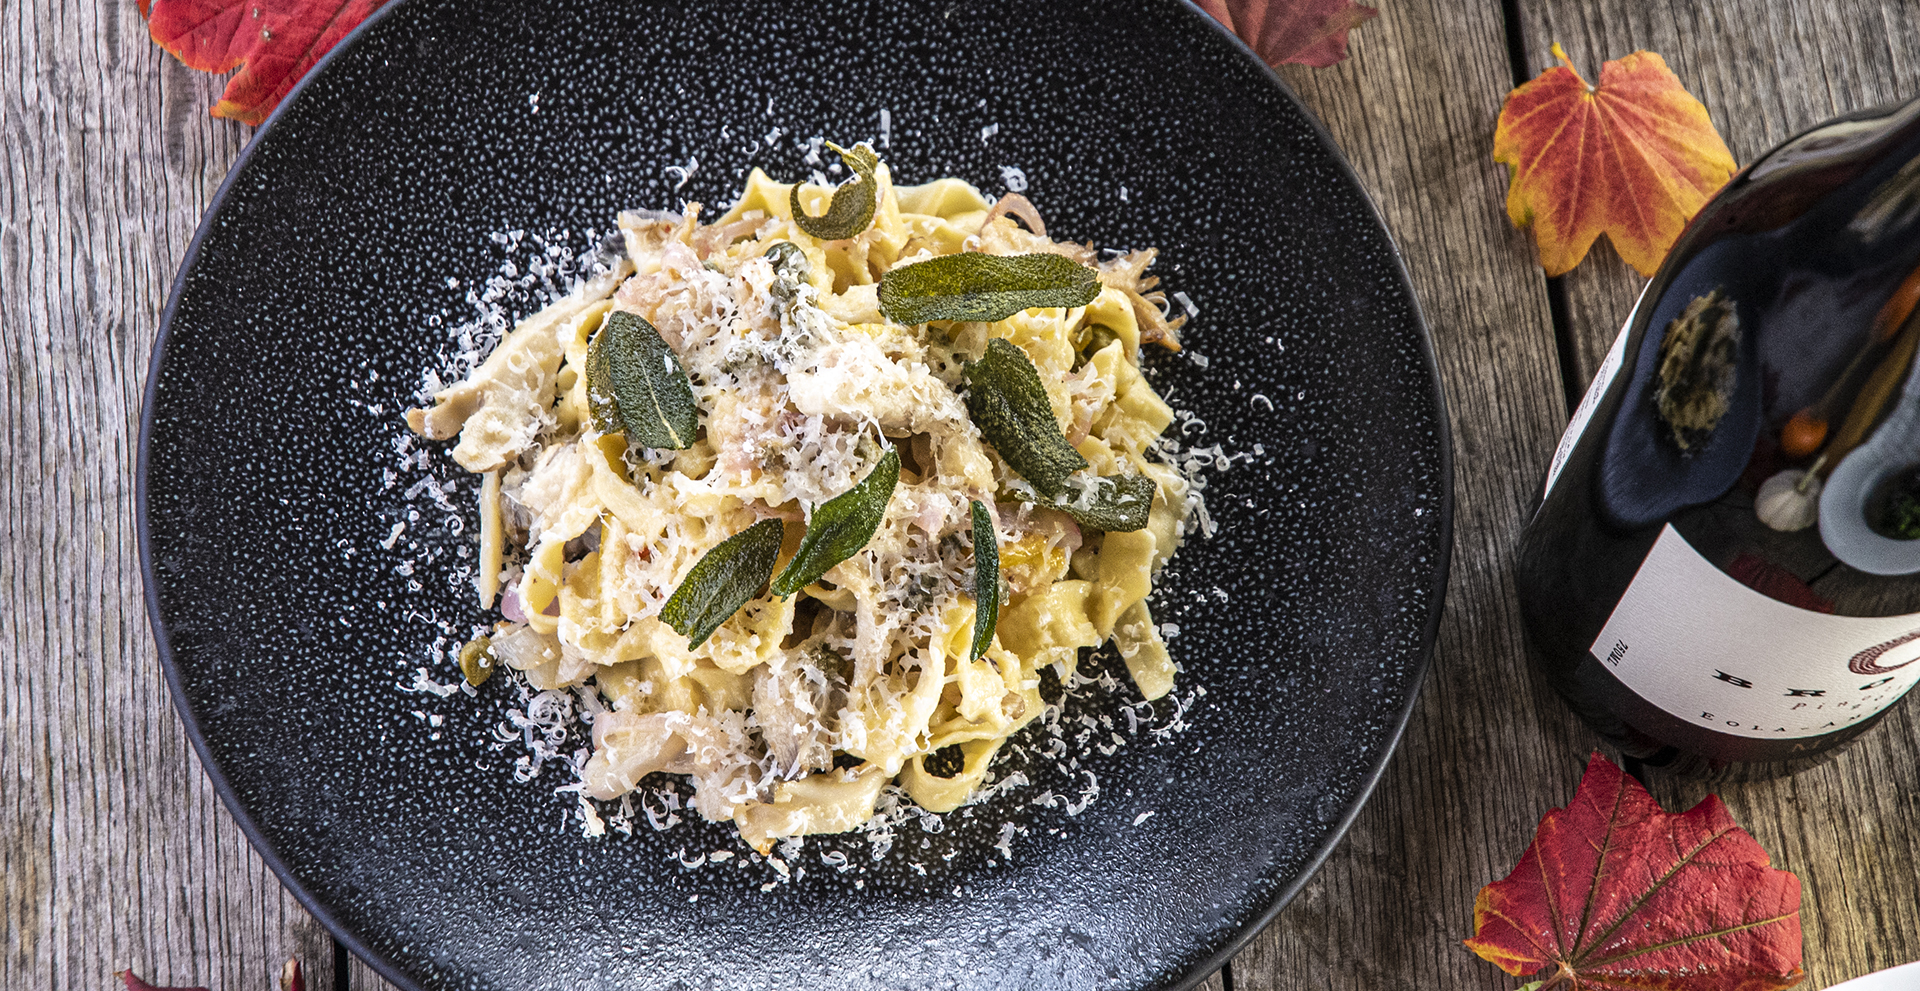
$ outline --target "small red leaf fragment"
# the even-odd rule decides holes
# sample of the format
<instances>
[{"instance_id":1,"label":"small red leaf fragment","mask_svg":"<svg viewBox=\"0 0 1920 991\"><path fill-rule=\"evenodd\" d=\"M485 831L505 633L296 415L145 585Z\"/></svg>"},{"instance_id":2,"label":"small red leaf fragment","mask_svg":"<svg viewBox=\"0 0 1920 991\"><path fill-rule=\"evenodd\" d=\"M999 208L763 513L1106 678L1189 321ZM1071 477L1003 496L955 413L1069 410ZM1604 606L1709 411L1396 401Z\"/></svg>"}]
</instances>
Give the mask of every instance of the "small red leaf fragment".
<instances>
[{"instance_id":1,"label":"small red leaf fragment","mask_svg":"<svg viewBox=\"0 0 1920 991\"><path fill-rule=\"evenodd\" d=\"M231 78L220 102L212 108L213 115L257 125L263 121L306 72L351 30L384 4L385 0L139 0L144 5L150 2L149 25L152 38L190 68L219 74L240 66L242 70Z\"/></svg>"},{"instance_id":2,"label":"small red leaf fragment","mask_svg":"<svg viewBox=\"0 0 1920 991\"><path fill-rule=\"evenodd\" d=\"M1331 66L1347 57L1348 32L1379 14L1377 9L1342 0L1197 0L1200 7L1234 32L1271 66L1293 63L1317 67Z\"/></svg>"},{"instance_id":3,"label":"small red leaf fragment","mask_svg":"<svg viewBox=\"0 0 1920 991\"><path fill-rule=\"evenodd\" d=\"M116 973L122 980L126 991L208 991L203 987L160 987L149 984L134 973L130 968Z\"/></svg>"},{"instance_id":4,"label":"small red leaf fragment","mask_svg":"<svg viewBox=\"0 0 1920 991\"><path fill-rule=\"evenodd\" d=\"M1546 813L1531 844L1507 879L1485 886L1475 902L1475 935L1465 945L1512 975L1542 974L1542 988L1683 991L1776 991L1803 979L1799 880L1793 873L1771 868L1767 853L1733 819L1717 796L1710 796L1684 814L1666 813L1640 784L1596 752L1569 806Z\"/></svg>"},{"instance_id":5,"label":"small red leaf fragment","mask_svg":"<svg viewBox=\"0 0 1920 991\"><path fill-rule=\"evenodd\" d=\"M1623 259L1644 275L1651 275L1693 215L1729 178L1737 166L1701 103L1689 94L1659 55L1641 50L1602 65L1598 86L1589 86L1575 71L1557 43L1551 51L1563 62L1509 93L1496 124L1493 158L1511 167L1508 213L1515 226L1533 228L1542 266L1550 277L1566 273L1584 257L1595 239L1605 232Z\"/></svg>"},{"instance_id":6,"label":"small red leaf fragment","mask_svg":"<svg viewBox=\"0 0 1920 991\"><path fill-rule=\"evenodd\" d=\"M283 967L280 977L280 991L306 991L301 968L298 959L290 957Z\"/></svg>"}]
</instances>

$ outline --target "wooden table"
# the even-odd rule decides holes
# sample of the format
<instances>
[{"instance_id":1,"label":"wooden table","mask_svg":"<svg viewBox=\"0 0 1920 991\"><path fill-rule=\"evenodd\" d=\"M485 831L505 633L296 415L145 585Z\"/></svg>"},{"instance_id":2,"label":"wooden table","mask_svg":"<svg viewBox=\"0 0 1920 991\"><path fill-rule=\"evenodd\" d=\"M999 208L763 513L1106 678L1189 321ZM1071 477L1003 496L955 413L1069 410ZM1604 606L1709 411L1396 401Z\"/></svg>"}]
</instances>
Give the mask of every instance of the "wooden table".
<instances>
[{"instance_id":1,"label":"wooden table","mask_svg":"<svg viewBox=\"0 0 1920 991\"><path fill-rule=\"evenodd\" d=\"M314 989L376 990L388 985L340 951L251 851L199 768L166 693L142 603L133 521L134 448L149 351L172 274L207 202L252 130L205 116L222 83L186 70L151 44L132 0L5 0L0 6L0 449L5 556L0 558L0 863L6 919L0 987L103 991L124 966L164 983L207 985L219 991L267 991L282 960L299 955ZM1570 798L1586 756L1599 742L1526 672L1510 567L1513 542L1567 416L1642 282L1605 246L1568 277L1547 280L1505 215L1506 172L1489 158L1495 118L1507 90L1546 67L1556 39L1590 80L1602 60L1645 47L1663 54L1744 162L1795 131L1841 112L1920 94L1920 5L1906 0L1380 0L1381 16L1355 33L1350 60L1332 69L1283 72L1345 150L1399 242L1430 320L1452 408L1458 508L1453 580L1436 663L1405 737L1370 805L1301 896L1209 988L1506 989L1520 984L1465 950L1476 890L1511 869L1542 813ZM1920 958L1920 719L1909 704L1837 761L1789 780L1719 789L1740 822L1803 881L1809 988ZM1690 805L1706 792L1698 784L1654 782L1669 807Z\"/></svg>"}]
</instances>

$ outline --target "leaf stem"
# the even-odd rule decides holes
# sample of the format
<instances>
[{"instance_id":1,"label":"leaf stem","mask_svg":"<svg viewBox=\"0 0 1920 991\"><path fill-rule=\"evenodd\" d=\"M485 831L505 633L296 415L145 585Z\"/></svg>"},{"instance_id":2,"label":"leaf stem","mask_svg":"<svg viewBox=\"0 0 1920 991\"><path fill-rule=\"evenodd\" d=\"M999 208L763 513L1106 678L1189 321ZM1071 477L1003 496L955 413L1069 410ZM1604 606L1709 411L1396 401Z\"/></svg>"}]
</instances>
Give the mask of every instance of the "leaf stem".
<instances>
[{"instance_id":1,"label":"leaf stem","mask_svg":"<svg viewBox=\"0 0 1920 991\"><path fill-rule=\"evenodd\" d=\"M1570 71L1585 89L1586 94L1592 95L1597 92L1597 88L1582 77L1560 44L1556 41L1551 44L1551 53L1560 60L1564 67Z\"/></svg>"}]
</instances>

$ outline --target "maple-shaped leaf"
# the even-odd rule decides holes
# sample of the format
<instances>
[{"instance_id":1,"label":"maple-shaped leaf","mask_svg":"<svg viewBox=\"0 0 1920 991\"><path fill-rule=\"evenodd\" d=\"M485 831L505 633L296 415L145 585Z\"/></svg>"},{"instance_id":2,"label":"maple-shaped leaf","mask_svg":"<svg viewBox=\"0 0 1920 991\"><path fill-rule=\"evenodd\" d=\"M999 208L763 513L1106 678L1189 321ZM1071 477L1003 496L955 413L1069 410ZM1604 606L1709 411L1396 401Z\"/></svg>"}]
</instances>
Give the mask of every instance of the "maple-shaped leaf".
<instances>
[{"instance_id":1,"label":"maple-shaped leaf","mask_svg":"<svg viewBox=\"0 0 1920 991\"><path fill-rule=\"evenodd\" d=\"M1737 166L1701 103L1687 92L1659 55L1642 50L1602 65L1598 86L1590 85L1576 73L1558 43L1551 50L1562 62L1509 93L1496 124L1493 158L1511 168L1507 213L1517 226L1532 225L1543 268L1549 276L1561 275L1579 263L1599 234L1606 233L1623 259L1644 275L1651 275L1692 216L1729 178Z\"/></svg>"},{"instance_id":2,"label":"maple-shaped leaf","mask_svg":"<svg viewBox=\"0 0 1920 991\"><path fill-rule=\"evenodd\" d=\"M1229 28L1271 66L1294 63L1317 67L1331 66L1347 57L1348 31L1377 16L1378 10L1346 0L1198 0L1199 6Z\"/></svg>"},{"instance_id":3,"label":"maple-shaped leaf","mask_svg":"<svg viewBox=\"0 0 1920 991\"><path fill-rule=\"evenodd\" d=\"M158 987L148 983L135 974L132 970L128 969L116 973L122 980L126 991L208 991L203 987Z\"/></svg>"},{"instance_id":4,"label":"maple-shaped leaf","mask_svg":"<svg viewBox=\"0 0 1920 991\"><path fill-rule=\"evenodd\" d=\"M208 991L203 987L159 987L150 984L129 969L115 973L121 979L126 991ZM305 983L297 958L290 958L283 967L279 976L280 991L305 991Z\"/></svg>"},{"instance_id":5,"label":"maple-shaped leaf","mask_svg":"<svg viewBox=\"0 0 1920 991\"><path fill-rule=\"evenodd\" d=\"M1508 878L1484 887L1475 902L1475 936L1465 942L1474 952L1515 976L1541 973L1540 987L1618 991L1770 991L1794 985L1803 977L1799 879L1792 873L1770 867L1768 855L1733 819L1717 796L1710 796L1684 814L1666 813L1641 785L1597 753L1591 759L1571 805L1544 815L1535 839Z\"/></svg>"},{"instance_id":6,"label":"maple-shaped leaf","mask_svg":"<svg viewBox=\"0 0 1920 991\"><path fill-rule=\"evenodd\" d=\"M386 0L138 0L155 41L191 68L216 74L242 67L229 81L221 100L211 109L212 114L256 125L262 122L309 69L355 27L383 5Z\"/></svg>"}]
</instances>

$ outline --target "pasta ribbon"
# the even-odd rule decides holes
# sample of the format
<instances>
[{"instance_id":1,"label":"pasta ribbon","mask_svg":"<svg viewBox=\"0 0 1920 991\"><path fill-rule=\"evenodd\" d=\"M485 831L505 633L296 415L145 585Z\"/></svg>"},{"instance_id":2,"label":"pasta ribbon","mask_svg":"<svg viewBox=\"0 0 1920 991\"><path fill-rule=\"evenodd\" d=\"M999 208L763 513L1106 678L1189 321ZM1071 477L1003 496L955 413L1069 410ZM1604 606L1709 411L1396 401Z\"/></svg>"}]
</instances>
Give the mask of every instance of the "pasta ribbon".
<instances>
[{"instance_id":1,"label":"pasta ribbon","mask_svg":"<svg viewBox=\"0 0 1920 991\"><path fill-rule=\"evenodd\" d=\"M1155 575L1177 548L1199 495L1159 451L1174 414L1139 368L1143 343L1178 348L1145 250L1101 258L1092 246L1051 239L1035 206L1017 195L990 201L958 178L903 187L864 144L841 154L856 175L836 189L750 172L739 200L707 222L701 204L618 216L625 258L514 327L470 373L406 419L481 478L477 596L510 618L464 648L459 663L472 685L504 666L539 691L568 689L592 711L592 755L578 767L583 796L617 800L653 774L687 775L701 816L735 823L748 844L765 853L780 838L853 829L870 820L890 784L933 813L975 801L1006 741L1051 710L1039 691L1043 667L1072 675L1082 650L1112 641L1144 698L1166 695L1178 671L1147 605Z\"/></svg>"}]
</instances>

